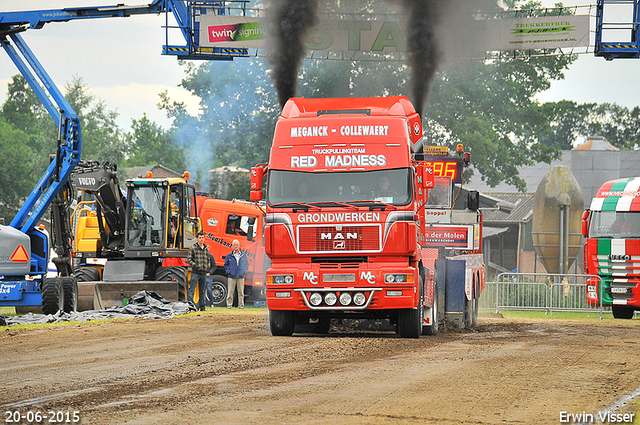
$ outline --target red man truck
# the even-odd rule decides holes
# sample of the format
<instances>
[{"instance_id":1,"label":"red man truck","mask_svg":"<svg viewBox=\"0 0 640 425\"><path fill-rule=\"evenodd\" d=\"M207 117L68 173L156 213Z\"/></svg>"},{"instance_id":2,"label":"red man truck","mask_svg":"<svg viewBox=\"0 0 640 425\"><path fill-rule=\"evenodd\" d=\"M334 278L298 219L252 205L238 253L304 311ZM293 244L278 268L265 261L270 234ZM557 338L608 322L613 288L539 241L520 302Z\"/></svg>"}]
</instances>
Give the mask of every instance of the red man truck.
<instances>
[{"instance_id":1,"label":"red man truck","mask_svg":"<svg viewBox=\"0 0 640 425\"><path fill-rule=\"evenodd\" d=\"M587 289L587 300L592 305L611 306L614 318L632 319L635 309L640 309L640 272L637 265L640 260L640 177L608 181L603 184L587 210L583 213L582 232L586 239L584 247L584 273L601 276L602 288L598 279L590 279Z\"/></svg>"},{"instance_id":2,"label":"red man truck","mask_svg":"<svg viewBox=\"0 0 640 425\"><path fill-rule=\"evenodd\" d=\"M262 178L267 177L266 206L265 249L272 262L266 276L266 292L271 334L276 335L292 335L296 324L316 323L316 332L328 332L331 318L389 319L401 337L417 338L423 333L437 333L438 326L437 282L428 278L429 271L424 262L421 245L425 242L425 212L426 190L434 184L432 170L416 154L422 143L421 119L406 96L393 96L384 98L289 99L276 125L269 163L252 168L252 200L262 199Z\"/></svg>"}]
</instances>

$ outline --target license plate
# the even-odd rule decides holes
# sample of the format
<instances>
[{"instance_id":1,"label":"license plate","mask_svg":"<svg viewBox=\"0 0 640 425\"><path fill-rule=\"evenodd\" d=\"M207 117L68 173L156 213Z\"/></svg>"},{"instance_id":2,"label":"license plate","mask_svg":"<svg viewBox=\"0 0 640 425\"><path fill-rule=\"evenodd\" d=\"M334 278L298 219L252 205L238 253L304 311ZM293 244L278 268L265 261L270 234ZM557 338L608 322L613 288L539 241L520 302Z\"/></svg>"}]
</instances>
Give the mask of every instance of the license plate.
<instances>
[{"instance_id":1,"label":"license plate","mask_svg":"<svg viewBox=\"0 0 640 425\"><path fill-rule=\"evenodd\" d=\"M626 294L627 292L627 288L611 288L611 292L613 293L620 294Z\"/></svg>"}]
</instances>

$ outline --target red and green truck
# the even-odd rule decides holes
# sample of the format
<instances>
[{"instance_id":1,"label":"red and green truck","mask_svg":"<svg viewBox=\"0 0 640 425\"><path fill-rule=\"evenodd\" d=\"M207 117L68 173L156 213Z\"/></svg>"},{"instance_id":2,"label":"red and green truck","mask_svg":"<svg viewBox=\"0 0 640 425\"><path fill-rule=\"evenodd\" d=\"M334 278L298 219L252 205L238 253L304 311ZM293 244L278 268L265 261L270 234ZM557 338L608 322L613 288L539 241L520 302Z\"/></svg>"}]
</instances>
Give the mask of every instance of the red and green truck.
<instances>
[{"instance_id":1,"label":"red and green truck","mask_svg":"<svg viewBox=\"0 0 640 425\"><path fill-rule=\"evenodd\" d=\"M632 319L635 310L640 309L640 177L632 177L605 182L592 200L590 207L583 213L582 233L586 238L584 249L584 273L591 275L598 275L601 279L590 278L587 289L587 299L590 305L611 306L614 318Z\"/></svg>"}]
</instances>

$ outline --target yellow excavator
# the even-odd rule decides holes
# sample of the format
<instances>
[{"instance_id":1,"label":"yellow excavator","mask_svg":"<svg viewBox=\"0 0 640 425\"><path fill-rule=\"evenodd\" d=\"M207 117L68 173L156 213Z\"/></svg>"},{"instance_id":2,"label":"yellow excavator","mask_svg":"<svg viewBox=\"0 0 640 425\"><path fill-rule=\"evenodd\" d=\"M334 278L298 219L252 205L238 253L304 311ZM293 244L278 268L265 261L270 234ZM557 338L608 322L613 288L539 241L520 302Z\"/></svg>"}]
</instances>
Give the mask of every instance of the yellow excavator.
<instances>
[{"instance_id":1,"label":"yellow excavator","mask_svg":"<svg viewBox=\"0 0 640 425\"><path fill-rule=\"evenodd\" d=\"M126 194L120 186L117 175L117 166L108 162L80 161L71 177L72 185L82 195L71 216L71 227L75 236L72 249L73 273L78 283L78 310L101 309L116 305L125 305L130 297L142 290L154 291L169 301L185 300L185 285L189 278L185 260L189 249L196 241L198 232L202 227L197 212L195 187L188 182L188 172L181 178L155 178L151 175L130 179L125 182Z\"/></svg>"}]
</instances>

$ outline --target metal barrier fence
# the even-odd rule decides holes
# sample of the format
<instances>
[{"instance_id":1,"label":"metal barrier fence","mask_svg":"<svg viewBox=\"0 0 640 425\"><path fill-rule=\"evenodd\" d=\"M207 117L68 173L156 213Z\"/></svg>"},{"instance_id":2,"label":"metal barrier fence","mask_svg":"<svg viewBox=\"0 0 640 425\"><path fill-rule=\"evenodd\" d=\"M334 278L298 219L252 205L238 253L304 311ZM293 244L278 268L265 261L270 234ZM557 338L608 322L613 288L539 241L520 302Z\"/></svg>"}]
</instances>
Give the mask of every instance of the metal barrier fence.
<instances>
[{"instance_id":1,"label":"metal barrier fence","mask_svg":"<svg viewBox=\"0 0 640 425\"><path fill-rule=\"evenodd\" d=\"M500 273L494 281L485 282L485 288L479 300L479 308L502 310L536 310L545 311L549 314L553 311L599 312L602 320L602 315L605 310L602 306L592 306L587 303L587 284L590 279L597 279L599 291L603 289L603 283L600 276L571 274L505 273ZM606 310L610 310L609 306Z\"/></svg>"}]
</instances>

